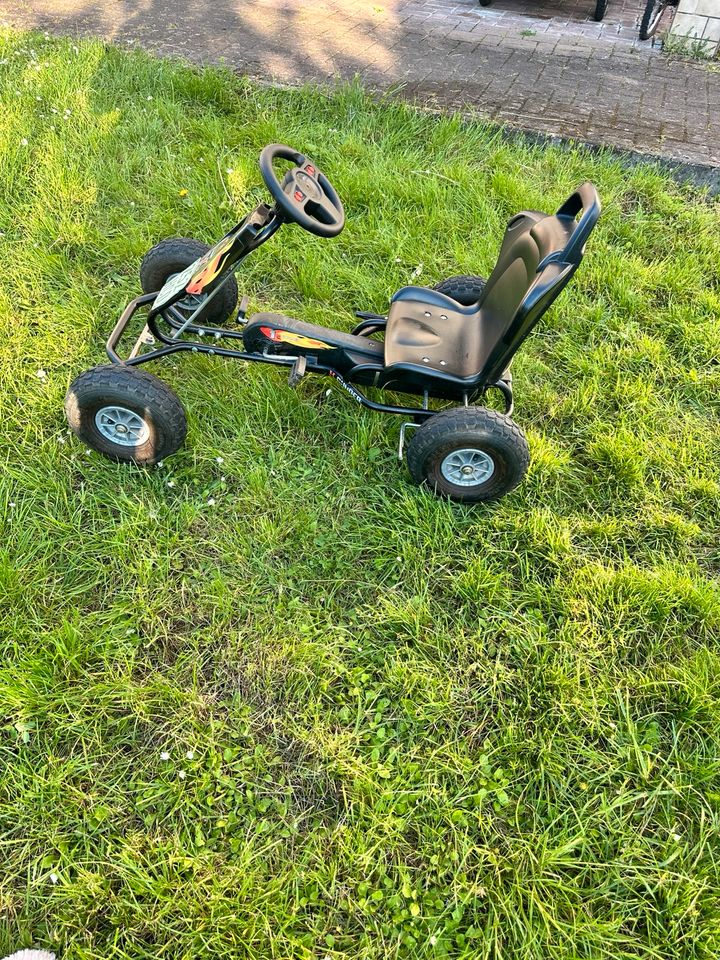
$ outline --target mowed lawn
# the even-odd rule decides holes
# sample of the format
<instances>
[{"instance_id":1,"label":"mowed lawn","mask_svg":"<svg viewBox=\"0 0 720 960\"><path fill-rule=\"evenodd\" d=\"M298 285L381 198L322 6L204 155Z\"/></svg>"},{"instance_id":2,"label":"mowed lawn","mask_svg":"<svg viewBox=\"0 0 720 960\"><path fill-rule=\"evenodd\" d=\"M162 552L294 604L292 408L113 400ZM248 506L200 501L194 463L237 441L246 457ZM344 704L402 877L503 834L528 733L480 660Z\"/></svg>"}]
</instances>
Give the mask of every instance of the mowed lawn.
<instances>
[{"instance_id":1,"label":"mowed lawn","mask_svg":"<svg viewBox=\"0 0 720 960\"><path fill-rule=\"evenodd\" d=\"M673 958L712 960L720 950L720 483L720 209L650 168L624 169L608 156L507 143L491 126L430 117L391 102L373 103L354 87L330 99L314 91L280 91L92 44L5 33L0 43L0 412L0 652L0 955L33 943L71 960L250 958L290 960ZM103 343L121 308L139 291L138 266L145 249L169 234L215 240L264 197L257 155L269 141L290 142L318 159L346 201L348 225L337 240L320 240L290 226L240 272L252 306L350 329L355 308L382 310L397 286L491 269L507 219L522 208L554 209L583 179L595 181L605 205L582 268L514 364L518 421L528 432L533 461L526 483L500 504L467 509L441 502L412 485L396 458L399 422L366 412L318 378L289 391L285 372L187 355L155 368L184 399L190 423L187 446L159 469L144 470L110 463L68 436L61 405L71 378L104 358Z\"/></svg>"}]
</instances>

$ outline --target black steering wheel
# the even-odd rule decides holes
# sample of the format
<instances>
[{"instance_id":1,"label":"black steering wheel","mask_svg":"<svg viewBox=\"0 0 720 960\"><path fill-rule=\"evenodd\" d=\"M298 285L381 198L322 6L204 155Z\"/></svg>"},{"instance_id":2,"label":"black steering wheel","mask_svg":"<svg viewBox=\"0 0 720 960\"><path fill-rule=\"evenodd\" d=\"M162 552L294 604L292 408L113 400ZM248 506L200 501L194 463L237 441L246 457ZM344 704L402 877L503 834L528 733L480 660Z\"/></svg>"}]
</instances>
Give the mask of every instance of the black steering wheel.
<instances>
[{"instance_id":1,"label":"black steering wheel","mask_svg":"<svg viewBox=\"0 0 720 960\"><path fill-rule=\"evenodd\" d=\"M344 209L340 198L330 182L313 161L287 145L269 144L261 151L259 164L264 181L285 218L298 224L306 230L321 237L333 237L341 232L345 223ZM291 161L294 165L280 181L273 168L273 163L277 158Z\"/></svg>"}]
</instances>

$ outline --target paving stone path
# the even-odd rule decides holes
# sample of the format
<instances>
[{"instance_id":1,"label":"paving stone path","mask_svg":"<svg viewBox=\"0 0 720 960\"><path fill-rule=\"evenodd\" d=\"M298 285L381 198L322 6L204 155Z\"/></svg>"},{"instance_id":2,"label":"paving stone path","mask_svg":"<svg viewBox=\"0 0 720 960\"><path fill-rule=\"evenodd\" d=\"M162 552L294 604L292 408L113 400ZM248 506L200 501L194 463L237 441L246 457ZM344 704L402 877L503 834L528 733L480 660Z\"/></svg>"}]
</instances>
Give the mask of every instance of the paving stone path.
<instances>
[{"instance_id":1,"label":"paving stone path","mask_svg":"<svg viewBox=\"0 0 720 960\"><path fill-rule=\"evenodd\" d=\"M136 43L161 55L178 55L201 63L224 62L239 72L282 83L329 83L359 75L372 90L392 89L429 107L463 109L525 131L589 142L697 165L720 183L720 65L668 57L636 37L642 0L611 0L605 20L600 25L591 19L595 0L496 0L489 8L467 0L120 0L0 0L0 20L21 27L33 27L67 35L97 35L117 43Z\"/></svg>"}]
</instances>

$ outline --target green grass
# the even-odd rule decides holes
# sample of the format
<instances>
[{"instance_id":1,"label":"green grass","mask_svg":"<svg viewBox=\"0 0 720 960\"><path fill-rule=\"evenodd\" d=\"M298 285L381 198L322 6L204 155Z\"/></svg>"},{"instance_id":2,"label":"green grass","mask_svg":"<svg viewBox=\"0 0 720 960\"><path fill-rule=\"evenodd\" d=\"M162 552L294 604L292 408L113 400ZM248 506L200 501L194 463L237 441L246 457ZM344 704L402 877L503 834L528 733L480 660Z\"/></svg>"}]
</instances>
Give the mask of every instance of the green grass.
<instances>
[{"instance_id":1,"label":"green grass","mask_svg":"<svg viewBox=\"0 0 720 960\"><path fill-rule=\"evenodd\" d=\"M0 446L0 954L34 943L76 960L183 958L569 960L604 958L716 958L720 949L720 629L719 546L720 210L649 168L623 169L612 157L505 142L494 127L423 115L399 104L370 102L354 87L329 99L316 92L263 90L222 72L201 72L100 46L5 34L0 45L0 245ZM526 483L499 505L463 510L414 488L394 458L399 423L367 413L317 379L289 391L282 372L189 356L157 368L182 396L191 422L187 446L160 470L113 465L69 438L61 411L65 390L78 371L103 360L103 340L126 301L137 293L140 256L157 240L172 233L215 240L265 194L256 165L259 149L272 140L291 142L318 158L346 200L348 227L337 240L323 241L290 227L268 244L240 275L253 305L349 329L354 306L381 310L398 285L491 268L507 217L522 208L554 209L579 181L594 179L606 207L579 273L516 361L517 419L527 430L534 460Z\"/></svg>"}]
</instances>

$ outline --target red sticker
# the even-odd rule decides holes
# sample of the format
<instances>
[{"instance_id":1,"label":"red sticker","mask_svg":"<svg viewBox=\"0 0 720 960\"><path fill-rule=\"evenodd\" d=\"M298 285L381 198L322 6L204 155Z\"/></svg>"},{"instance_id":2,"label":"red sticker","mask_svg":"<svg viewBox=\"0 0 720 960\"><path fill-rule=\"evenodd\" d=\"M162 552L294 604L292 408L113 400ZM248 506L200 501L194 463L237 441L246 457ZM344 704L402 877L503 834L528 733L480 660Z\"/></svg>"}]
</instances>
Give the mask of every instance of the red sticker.
<instances>
[{"instance_id":1,"label":"red sticker","mask_svg":"<svg viewBox=\"0 0 720 960\"><path fill-rule=\"evenodd\" d=\"M307 164L305 168L306 172L311 175L313 175L317 172L314 166L310 164Z\"/></svg>"},{"instance_id":2,"label":"red sticker","mask_svg":"<svg viewBox=\"0 0 720 960\"><path fill-rule=\"evenodd\" d=\"M305 196L298 188L294 193L294 199L299 202L303 201L305 197Z\"/></svg>"}]
</instances>

